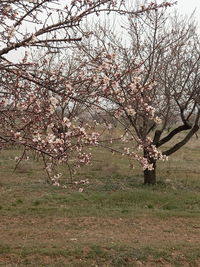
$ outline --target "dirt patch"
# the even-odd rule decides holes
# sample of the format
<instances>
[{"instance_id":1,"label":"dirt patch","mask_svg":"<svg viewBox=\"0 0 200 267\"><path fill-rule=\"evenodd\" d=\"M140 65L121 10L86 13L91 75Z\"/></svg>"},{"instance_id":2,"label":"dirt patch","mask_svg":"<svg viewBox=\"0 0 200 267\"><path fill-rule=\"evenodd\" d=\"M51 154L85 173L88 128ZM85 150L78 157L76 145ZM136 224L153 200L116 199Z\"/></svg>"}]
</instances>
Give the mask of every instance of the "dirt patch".
<instances>
[{"instance_id":1,"label":"dirt patch","mask_svg":"<svg viewBox=\"0 0 200 267\"><path fill-rule=\"evenodd\" d=\"M87 217L47 217L43 218L39 217L19 216L14 217L2 216L0 219L0 229L1 243L9 246L10 250L3 252L1 250L0 259L0 265L15 263L20 260L23 266L33 263L60 266L87 266L108 266L116 266L101 261L101 252L96 251L97 255L100 259L100 263L94 259L89 257L91 248L88 244L96 244L102 248L104 253L110 254L114 259L116 251L109 250L109 246L119 244L126 247L134 247L138 248L148 246L175 247L181 244L195 244L200 246L200 233L199 222L193 218L176 218L160 219L153 217L144 216L140 218L109 218ZM120 266L146 266L150 267L159 266L174 266L161 256L157 259L149 257L144 261L131 258L128 256L123 256L123 261ZM81 246L81 255L55 255L51 256L51 252L57 249L75 248ZM180 252L175 249L171 254L172 259L178 258L183 267L191 266ZM26 254L21 253L26 249ZM48 249L50 250L45 254Z\"/></svg>"},{"instance_id":2,"label":"dirt patch","mask_svg":"<svg viewBox=\"0 0 200 267\"><path fill-rule=\"evenodd\" d=\"M183 242L200 243L200 222L197 222L197 219L189 218L171 218L163 220L156 218L141 217L136 219L132 218L109 218L87 217L73 218L63 217L56 218L52 217L38 218L29 218L29 216L24 216L10 217L4 216L0 218L1 222L0 235L2 240L9 242L13 241L18 242L26 239L26 242L36 240L40 239L41 242L60 240L76 241L81 242L91 242L100 241L101 243L108 242L117 242L129 244L136 243L140 244L167 243L181 243Z\"/></svg>"}]
</instances>

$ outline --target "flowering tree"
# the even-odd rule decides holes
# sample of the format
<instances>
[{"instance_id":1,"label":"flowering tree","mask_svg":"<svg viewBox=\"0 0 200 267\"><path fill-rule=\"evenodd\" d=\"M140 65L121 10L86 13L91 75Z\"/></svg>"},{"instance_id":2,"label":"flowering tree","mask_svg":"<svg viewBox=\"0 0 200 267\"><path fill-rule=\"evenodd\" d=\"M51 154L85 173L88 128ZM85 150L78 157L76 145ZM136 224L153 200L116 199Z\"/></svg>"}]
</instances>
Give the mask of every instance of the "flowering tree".
<instances>
[{"instance_id":1,"label":"flowering tree","mask_svg":"<svg viewBox=\"0 0 200 267\"><path fill-rule=\"evenodd\" d=\"M106 75L109 66L113 69L118 65L107 57L84 60L82 64L66 70L66 66L52 60L52 54L61 53L63 48L72 48L73 42L80 42L88 33L84 31L81 26L84 19L91 15L97 16L104 11L109 12L113 11L122 14L136 15L171 4L167 3L159 5L153 3L140 7L135 11L128 10L122 5L125 1L99 0L93 1L85 0L72 1L66 4L59 0L2 0L0 8L1 25L0 30L0 67L1 71L0 78L0 148L10 145L18 144L24 147L24 155L27 150L34 150L43 158L50 182L59 186L58 180L60 176L55 169L57 164L64 163L68 165L77 166L90 163L90 155L83 148L97 144L99 135L95 130L95 125L84 124L77 115L78 108L84 106L84 109L89 109L105 97L108 86L111 94L113 85L117 80L110 84ZM36 60L31 60L30 53L34 47L38 49L43 49L42 56ZM139 106L144 109L143 104L138 93ZM93 88L99 88L105 95L100 94ZM102 62L107 58L107 66ZM146 90L152 87L149 83ZM18 56L16 61L14 51ZM117 78L116 75L108 78Z\"/></svg>"},{"instance_id":2,"label":"flowering tree","mask_svg":"<svg viewBox=\"0 0 200 267\"><path fill-rule=\"evenodd\" d=\"M160 124L161 120L156 113L155 109L152 105L152 100L151 95L155 85L153 82L143 84L140 77L141 73L141 70L139 66L134 64L128 67L120 56L116 53L109 53L103 49L100 54L99 50L98 52L101 56L94 57L90 62L90 72L94 72L93 82L90 88L91 92L89 93L96 99L91 105L95 109L100 118L104 114L108 114L104 119L105 125L109 131L113 126L110 122L110 118L114 118L123 132L120 136L113 139L112 136L108 140L101 139L99 145L107 148L114 153L119 153L129 158L131 167L134 166L133 161L135 160L139 162L144 170L149 172L154 171L155 166L154 162L159 159L164 161L167 157L161 153L153 143L145 128L138 129L139 124L145 126L146 121L154 125ZM112 148L112 141L119 141L125 143L123 151ZM145 154L141 154L145 151L153 161L150 161Z\"/></svg>"},{"instance_id":3,"label":"flowering tree","mask_svg":"<svg viewBox=\"0 0 200 267\"><path fill-rule=\"evenodd\" d=\"M98 135L94 131L89 125L82 125L78 120L73 111L80 98L83 99L83 92L77 92L78 85L84 78L77 74L73 76L70 72L68 76L63 77L62 72L65 67L54 68L50 68L51 60L51 53L59 53L63 47L69 47L73 41L80 41L85 34L80 30L81 22L90 15L97 14L102 11L118 10L119 7L114 2L109 0L89 1L72 1L65 6L62 1L48 0L34 0L24 1L18 0L6 1L1 1L0 12L1 25L0 28L0 67L1 71L0 78L0 148L10 145L17 144L23 146L25 150L33 150L43 157L45 164L49 179L53 184L58 185L58 179L60 175L55 172L55 166L59 163L65 163L69 165L71 159L73 165L77 166L88 163L90 159L90 155L82 151L85 146L96 144ZM43 56L37 61L32 61L30 57L30 47L43 48ZM15 60L13 51L15 50L19 61ZM23 58L19 55L23 53Z\"/></svg>"},{"instance_id":4,"label":"flowering tree","mask_svg":"<svg viewBox=\"0 0 200 267\"><path fill-rule=\"evenodd\" d=\"M199 85L200 79L200 75L199 38L194 20L193 19L181 18L175 13L170 16L160 10L151 13L135 20L130 19L130 33L132 41L132 48L131 55L138 58L143 64L141 78L144 85L152 79L155 83L151 95L151 105L154 107L155 113L161 120L160 124L149 123L145 118L145 128L142 124L138 125L138 129L144 129L145 135L150 132L152 137L151 144L157 148L162 150L162 155L168 156L174 153L186 144L199 129L200 113L200 103L199 99L200 91ZM144 154L147 158L154 166L154 171L144 170L145 181L148 183L156 183L156 161L144 149ZM168 144L178 134L180 139L174 143ZM185 132L184 136L179 134ZM161 146L168 146L162 149Z\"/></svg>"},{"instance_id":5,"label":"flowering tree","mask_svg":"<svg viewBox=\"0 0 200 267\"><path fill-rule=\"evenodd\" d=\"M118 122L124 127L124 133L121 139L127 143L127 147L123 153L131 158L139 160L144 168L144 184L156 184L156 164L158 159L165 159L186 144L199 129L200 111L199 92L200 70L199 41L194 22L179 18L174 13L174 16L168 16L165 10L156 10L144 14L136 18L130 17L129 21L131 26L127 28L131 42L131 46L123 46L122 42L116 33L102 27L95 31L96 40L91 46L91 42L85 43L83 51L87 51L87 56L93 57L104 52L107 58L99 70L106 85L102 90L97 89L103 100L104 106L108 114L115 117ZM160 150L163 144L164 146L177 135L186 130L185 136L181 135L181 140L167 148ZM136 154L137 148L143 155ZM131 139L133 141L130 146ZM137 146L133 148L133 144Z\"/></svg>"},{"instance_id":6,"label":"flowering tree","mask_svg":"<svg viewBox=\"0 0 200 267\"><path fill-rule=\"evenodd\" d=\"M55 166L60 163L72 164L78 166L89 163L90 155L84 151L84 147L97 144L98 135L94 130L94 126L85 125L78 119L76 111L79 103L87 102L86 108L92 102L88 99L94 98L87 90L89 84L95 81L93 73L78 69L71 70L66 73L65 66L53 67L51 53L59 53L64 48L71 47L74 42L79 42L87 33L82 30L81 25L85 18L93 14L98 15L102 11L135 14L160 7L154 4L135 11L127 11L122 5L123 1L101 0L92 1L88 0L68 1L66 5L62 0L2 0L0 8L0 17L1 21L0 34L0 148L10 145L18 144L24 147L24 153L28 150L35 150L44 160L49 179L54 185L58 185L59 174L54 171ZM31 59L30 52L33 47L43 49L43 56L36 61Z\"/></svg>"}]
</instances>

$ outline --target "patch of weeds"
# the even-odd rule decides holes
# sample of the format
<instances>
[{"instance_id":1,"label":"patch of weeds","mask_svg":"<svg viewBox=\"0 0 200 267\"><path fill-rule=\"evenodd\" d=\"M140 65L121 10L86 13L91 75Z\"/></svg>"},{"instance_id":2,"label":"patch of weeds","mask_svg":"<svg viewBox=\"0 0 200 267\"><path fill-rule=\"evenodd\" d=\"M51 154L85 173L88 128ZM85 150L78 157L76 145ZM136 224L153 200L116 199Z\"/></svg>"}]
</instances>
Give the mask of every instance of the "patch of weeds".
<instances>
[{"instance_id":1,"label":"patch of weeds","mask_svg":"<svg viewBox=\"0 0 200 267\"><path fill-rule=\"evenodd\" d=\"M10 252L10 248L9 245L4 245L0 244L0 254L10 253L8 252Z\"/></svg>"},{"instance_id":2,"label":"patch of weeds","mask_svg":"<svg viewBox=\"0 0 200 267\"><path fill-rule=\"evenodd\" d=\"M192 249L188 249L185 253L185 256L188 262L189 262L191 266L199 266L200 258L200 252L199 248L198 248L191 250Z\"/></svg>"},{"instance_id":3,"label":"patch of weeds","mask_svg":"<svg viewBox=\"0 0 200 267\"><path fill-rule=\"evenodd\" d=\"M115 254L112 261L111 266L117 266L121 267L126 266L132 267L130 266L138 266L137 263L138 261L143 262L147 261L148 257L148 253L146 253L146 251L142 249L132 248L127 247L123 247L119 246L121 247L113 247L114 250L115 248Z\"/></svg>"},{"instance_id":4,"label":"patch of weeds","mask_svg":"<svg viewBox=\"0 0 200 267\"><path fill-rule=\"evenodd\" d=\"M154 206L152 204L148 204L146 207L149 209L154 209Z\"/></svg>"},{"instance_id":5,"label":"patch of weeds","mask_svg":"<svg viewBox=\"0 0 200 267\"><path fill-rule=\"evenodd\" d=\"M32 203L34 204L32 205L37 206L41 204L41 201L37 200Z\"/></svg>"},{"instance_id":6,"label":"patch of weeds","mask_svg":"<svg viewBox=\"0 0 200 267\"><path fill-rule=\"evenodd\" d=\"M174 266L177 267L182 267L183 265L182 259L183 260L181 256L179 255L175 257L172 261Z\"/></svg>"},{"instance_id":7,"label":"patch of weeds","mask_svg":"<svg viewBox=\"0 0 200 267\"><path fill-rule=\"evenodd\" d=\"M121 189L120 185L116 183L114 184L115 183L111 183L107 181L102 187L101 190L104 191L117 191Z\"/></svg>"},{"instance_id":8,"label":"patch of weeds","mask_svg":"<svg viewBox=\"0 0 200 267\"><path fill-rule=\"evenodd\" d=\"M164 259L168 261L170 261L171 257L171 253L167 248L165 249L150 249L151 253L149 254L152 254L155 260L156 259Z\"/></svg>"},{"instance_id":9,"label":"patch of weeds","mask_svg":"<svg viewBox=\"0 0 200 267\"><path fill-rule=\"evenodd\" d=\"M20 199L17 199L16 204L22 204L24 202Z\"/></svg>"},{"instance_id":10,"label":"patch of weeds","mask_svg":"<svg viewBox=\"0 0 200 267\"><path fill-rule=\"evenodd\" d=\"M127 209L122 209L121 212L123 214L125 214L129 212L129 210Z\"/></svg>"},{"instance_id":11,"label":"patch of weeds","mask_svg":"<svg viewBox=\"0 0 200 267\"><path fill-rule=\"evenodd\" d=\"M145 249L134 249L131 251L131 255L134 259L142 261L146 261L148 257L149 253L149 249L148 251L145 247Z\"/></svg>"},{"instance_id":12,"label":"patch of weeds","mask_svg":"<svg viewBox=\"0 0 200 267\"><path fill-rule=\"evenodd\" d=\"M168 204L166 206L165 204L162 208L165 210L174 210L178 208L176 205L170 204L172 205Z\"/></svg>"},{"instance_id":13,"label":"patch of weeds","mask_svg":"<svg viewBox=\"0 0 200 267\"><path fill-rule=\"evenodd\" d=\"M118 248L117 250L119 251L118 256L114 261L115 263L115 260L119 260L119 264L122 262L127 265L119 265L120 266L135 266L132 264L137 263L137 261L143 262L147 262L149 257L153 257L154 260L163 259L169 262L170 260L171 250L169 250L166 248L161 249L159 248L148 246L144 246L146 247L136 248ZM130 261L132 265L129 265Z\"/></svg>"},{"instance_id":14,"label":"patch of weeds","mask_svg":"<svg viewBox=\"0 0 200 267\"><path fill-rule=\"evenodd\" d=\"M102 247L98 246L100 245L93 244L91 245L90 246L90 250L88 256L90 258L95 258L96 256L100 257L104 257L106 253L105 252Z\"/></svg>"},{"instance_id":15,"label":"patch of weeds","mask_svg":"<svg viewBox=\"0 0 200 267\"><path fill-rule=\"evenodd\" d=\"M191 266L197 267L199 263L200 258L200 254L199 247L197 246L192 246L192 247L184 245L178 245L174 247L161 247L163 248L155 247L145 247L144 250L146 255L151 256L156 260L163 259L172 264L172 266L179 267L183 267L186 262Z\"/></svg>"},{"instance_id":16,"label":"patch of weeds","mask_svg":"<svg viewBox=\"0 0 200 267\"><path fill-rule=\"evenodd\" d=\"M137 266L132 264L134 263L132 262L130 263L128 258L127 257L117 256L112 260L112 266L118 267L131 266Z\"/></svg>"}]
</instances>

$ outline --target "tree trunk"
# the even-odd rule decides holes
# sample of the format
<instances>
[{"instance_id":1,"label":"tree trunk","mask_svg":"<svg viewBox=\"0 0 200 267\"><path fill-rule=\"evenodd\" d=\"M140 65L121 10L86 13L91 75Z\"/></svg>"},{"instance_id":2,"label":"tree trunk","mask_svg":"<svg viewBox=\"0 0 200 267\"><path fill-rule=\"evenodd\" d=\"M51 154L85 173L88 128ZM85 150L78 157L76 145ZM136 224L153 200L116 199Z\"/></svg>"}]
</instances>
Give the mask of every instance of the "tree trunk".
<instances>
[{"instance_id":1,"label":"tree trunk","mask_svg":"<svg viewBox=\"0 0 200 267\"><path fill-rule=\"evenodd\" d=\"M148 163L153 165L153 170L145 169L144 172L144 184L152 185L156 184L156 161L155 159L150 157L149 152L147 149L144 149L144 156L148 161Z\"/></svg>"},{"instance_id":2,"label":"tree trunk","mask_svg":"<svg viewBox=\"0 0 200 267\"><path fill-rule=\"evenodd\" d=\"M153 168L155 169L151 170L147 170L149 169L144 170L144 184L152 185L156 184L156 163L155 159L153 163L152 161L153 165Z\"/></svg>"}]
</instances>

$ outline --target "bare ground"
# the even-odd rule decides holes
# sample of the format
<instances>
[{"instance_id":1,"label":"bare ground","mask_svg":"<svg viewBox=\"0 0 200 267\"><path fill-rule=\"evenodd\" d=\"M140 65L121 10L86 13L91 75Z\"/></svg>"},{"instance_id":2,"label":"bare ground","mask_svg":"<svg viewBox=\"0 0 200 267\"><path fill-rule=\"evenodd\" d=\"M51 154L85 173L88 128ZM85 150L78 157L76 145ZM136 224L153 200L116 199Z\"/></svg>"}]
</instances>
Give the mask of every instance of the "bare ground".
<instances>
[{"instance_id":1,"label":"bare ground","mask_svg":"<svg viewBox=\"0 0 200 267\"><path fill-rule=\"evenodd\" d=\"M143 217L119 218L78 217L47 217L43 218L39 217L21 216L11 217L3 215L0 219L0 230L1 242L4 244L12 244L13 249L28 247L53 247L56 243L56 246L62 248L80 245L85 249L85 253L87 253L87 243L101 244L99 245L104 246L115 244L123 244L127 246L141 247L144 246L176 246L184 243L189 244L195 244L200 247L200 220L195 218L174 218L162 219L144 216ZM0 255L0 264L4 266L15 266L10 264L18 262L18 256L14 253L4 253ZM150 257L146 263L136 260L133 266L174 266L161 258L156 262ZM43 260L47 265L52 264L52 260L50 256L43 256ZM176 249L172 254L173 258L179 256L181 263L181 255ZM191 266L182 257L182 266ZM74 265L68 265L65 258L66 266L84 266L75 262ZM38 255L28 255L30 261L34 259ZM96 264L96 266L109 266L104 264L100 265ZM200 266L200 258L199 260L196 266ZM95 266L91 261L91 266Z\"/></svg>"}]
</instances>

